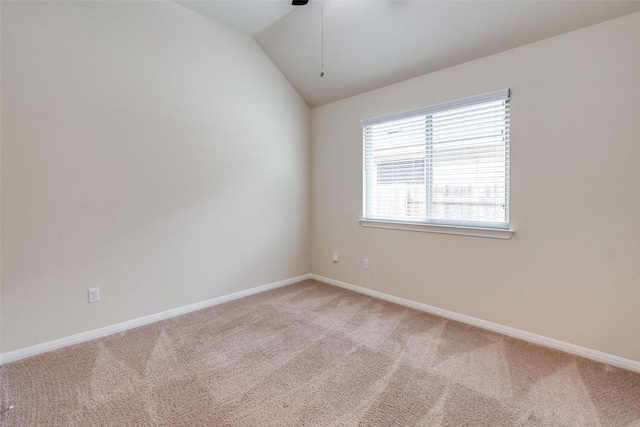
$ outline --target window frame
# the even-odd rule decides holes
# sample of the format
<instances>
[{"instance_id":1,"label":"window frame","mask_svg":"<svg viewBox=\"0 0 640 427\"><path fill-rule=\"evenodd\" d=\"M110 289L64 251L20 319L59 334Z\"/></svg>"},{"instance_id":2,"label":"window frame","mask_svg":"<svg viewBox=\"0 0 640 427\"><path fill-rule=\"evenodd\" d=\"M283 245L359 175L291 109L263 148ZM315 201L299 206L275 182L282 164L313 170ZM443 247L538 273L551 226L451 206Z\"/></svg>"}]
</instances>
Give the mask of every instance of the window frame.
<instances>
[{"instance_id":1,"label":"window frame","mask_svg":"<svg viewBox=\"0 0 640 427\"><path fill-rule=\"evenodd\" d=\"M433 114L448 110L506 99L510 105L510 89L504 89L475 96L437 104L421 108L361 121L361 126L363 138L363 147L362 170L363 174L362 193L362 215L359 221L363 227L369 227L410 231L439 233L505 239L509 239L515 231L512 227L510 216L510 128L507 124L507 135L505 143L505 223L494 223L490 221L456 220L447 220L433 219L431 211L433 203L432 189L428 188L433 185L433 177L425 176L426 214L415 221L408 218L366 217L370 210L367 204L371 202L371 198L367 193L372 189L368 182L367 173L371 173L367 168L368 153L367 149L366 128L370 126L423 115L426 117L425 132L432 134L431 130ZM424 159L424 168L427 175L433 173L433 164ZM433 143L425 142L425 150L433 150ZM510 106L508 106L508 118L510 123ZM426 136L426 141L432 141L432 137ZM426 158L431 159L430 154L426 153ZM376 180L377 176L377 171L374 177L369 178Z\"/></svg>"}]
</instances>

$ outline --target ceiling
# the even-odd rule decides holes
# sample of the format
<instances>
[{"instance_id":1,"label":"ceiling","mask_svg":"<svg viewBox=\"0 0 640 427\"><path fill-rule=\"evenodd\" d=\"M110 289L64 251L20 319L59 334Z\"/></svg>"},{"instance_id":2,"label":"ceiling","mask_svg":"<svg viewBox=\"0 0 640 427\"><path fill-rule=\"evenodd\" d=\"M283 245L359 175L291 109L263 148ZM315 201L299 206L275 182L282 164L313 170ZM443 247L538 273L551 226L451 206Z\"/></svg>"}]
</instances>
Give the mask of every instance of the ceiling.
<instances>
[{"instance_id":1,"label":"ceiling","mask_svg":"<svg viewBox=\"0 0 640 427\"><path fill-rule=\"evenodd\" d=\"M223 24L236 29L253 37L258 33L288 13L295 9L288 0L173 0L174 2Z\"/></svg>"},{"instance_id":2,"label":"ceiling","mask_svg":"<svg viewBox=\"0 0 640 427\"><path fill-rule=\"evenodd\" d=\"M178 3L252 36L310 106L314 107L441 69L503 51L634 12L640 11L640 1L523 1L497 1L337 0L310 0L308 5L294 8L288 0L253 0L205 1L179 1ZM321 65L321 12L324 7L324 77L320 77Z\"/></svg>"}]
</instances>

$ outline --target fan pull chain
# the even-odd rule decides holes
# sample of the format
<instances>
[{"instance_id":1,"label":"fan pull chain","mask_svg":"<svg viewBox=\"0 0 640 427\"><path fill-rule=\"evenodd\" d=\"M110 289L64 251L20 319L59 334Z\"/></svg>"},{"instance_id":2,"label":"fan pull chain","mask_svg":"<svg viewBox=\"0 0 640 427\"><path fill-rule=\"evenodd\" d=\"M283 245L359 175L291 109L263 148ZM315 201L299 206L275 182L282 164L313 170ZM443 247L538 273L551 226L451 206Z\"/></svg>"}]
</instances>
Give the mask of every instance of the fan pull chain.
<instances>
[{"instance_id":1,"label":"fan pull chain","mask_svg":"<svg viewBox=\"0 0 640 427\"><path fill-rule=\"evenodd\" d=\"M324 72L324 0L321 0L321 70L320 77L324 77L325 73Z\"/></svg>"}]
</instances>

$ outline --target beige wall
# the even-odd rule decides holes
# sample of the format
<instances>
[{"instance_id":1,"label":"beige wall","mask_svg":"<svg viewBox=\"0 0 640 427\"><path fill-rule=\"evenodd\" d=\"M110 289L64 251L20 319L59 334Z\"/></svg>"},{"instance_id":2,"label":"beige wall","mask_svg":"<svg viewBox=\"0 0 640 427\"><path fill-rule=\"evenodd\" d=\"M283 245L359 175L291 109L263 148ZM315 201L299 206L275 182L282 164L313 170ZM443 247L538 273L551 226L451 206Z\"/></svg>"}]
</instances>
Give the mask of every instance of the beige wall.
<instances>
[{"instance_id":1,"label":"beige wall","mask_svg":"<svg viewBox=\"0 0 640 427\"><path fill-rule=\"evenodd\" d=\"M2 2L2 219L2 352L13 350L309 272L309 108L252 39L169 2ZM102 302L88 305L87 288L100 286Z\"/></svg>"},{"instance_id":2,"label":"beige wall","mask_svg":"<svg viewBox=\"0 0 640 427\"><path fill-rule=\"evenodd\" d=\"M313 273L640 361L640 126L640 13L313 109L310 131L309 109L251 38L226 28L169 2L2 2L1 197L2 248L0 350L5 352L301 274ZM361 228L361 138L359 120L507 87L512 88L512 222L517 231L510 241L457 236ZM309 133L312 138L312 222L309 226ZM86 290L99 285L103 301L87 305ZM331 263L331 250L340 250L340 264ZM368 272L361 268L365 256L372 262ZM307 261L310 229L312 266Z\"/></svg>"},{"instance_id":3,"label":"beige wall","mask_svg":"<svg viewBox=\"0 0 640 427\"><path fill-rule=\"evenodd\" d=\"M639 361L640 357L640 12L622 18L475 61L313 109L312 118L312 273ZM501 240L359 227L361 213L362 155L360 120L504 88L511 88L512 169L511 178L511 219L516 232L511 240ZM332 250L340 250L340 263L332 264ZM362 270L362 258L370 259L370 271Z\"/></svg>"}]
</instances>

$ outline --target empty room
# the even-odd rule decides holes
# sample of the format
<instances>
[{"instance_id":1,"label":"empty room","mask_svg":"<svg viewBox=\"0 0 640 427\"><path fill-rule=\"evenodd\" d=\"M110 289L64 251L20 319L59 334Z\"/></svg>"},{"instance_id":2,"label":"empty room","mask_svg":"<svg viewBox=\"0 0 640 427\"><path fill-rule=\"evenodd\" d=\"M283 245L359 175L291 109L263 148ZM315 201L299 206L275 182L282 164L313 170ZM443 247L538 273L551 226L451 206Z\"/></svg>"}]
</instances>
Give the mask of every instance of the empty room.
<instances>
[{"instance_id":1,"label":"empty room","mask_svg":"<svg viewBox=\"0 0 640 427\"><path fill-rule=\"evenodd\" d=\"M0 1L0 426L274 426L558 426L640 427L640 1L198 0Z\"/></svg>"}]
</instances>

